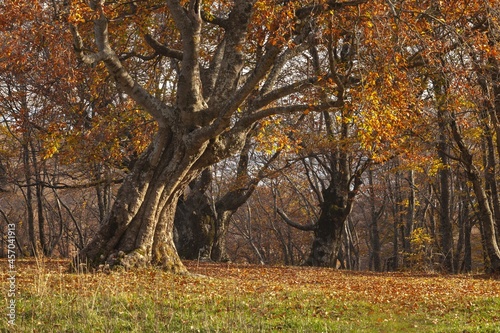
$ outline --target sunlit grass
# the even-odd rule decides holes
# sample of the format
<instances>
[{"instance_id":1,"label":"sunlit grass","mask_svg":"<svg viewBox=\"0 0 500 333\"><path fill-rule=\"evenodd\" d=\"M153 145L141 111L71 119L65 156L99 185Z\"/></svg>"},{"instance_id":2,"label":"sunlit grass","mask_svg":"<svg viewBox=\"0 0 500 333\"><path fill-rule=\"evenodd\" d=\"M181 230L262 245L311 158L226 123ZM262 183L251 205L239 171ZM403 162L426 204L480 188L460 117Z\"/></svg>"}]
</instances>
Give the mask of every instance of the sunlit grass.
<instances>
[{"instance_id":1,"label":"sunlit grass","mask_svg":"<svg viewBox=\"0 0 500 333\"><path fill-rule=\"evenodd\" d=\"M16 299L16 328L9 327L12 332L413 332L500 332L500 281L488 278L468 276L420 276L405 274L382 274L345 272L326 269L217 265L190 263L189 270L204 276L176 276L154 269L131 272L119 272L88 274L68 274L64 272L67 261L49 261L40 263L19 261L16 281L18 292ZM2 331L8 330L6 318L0 325ZM1 284L6 287L6 274ZM3 304L8 304L5 292Z\"/></svg>"}]
</instances>

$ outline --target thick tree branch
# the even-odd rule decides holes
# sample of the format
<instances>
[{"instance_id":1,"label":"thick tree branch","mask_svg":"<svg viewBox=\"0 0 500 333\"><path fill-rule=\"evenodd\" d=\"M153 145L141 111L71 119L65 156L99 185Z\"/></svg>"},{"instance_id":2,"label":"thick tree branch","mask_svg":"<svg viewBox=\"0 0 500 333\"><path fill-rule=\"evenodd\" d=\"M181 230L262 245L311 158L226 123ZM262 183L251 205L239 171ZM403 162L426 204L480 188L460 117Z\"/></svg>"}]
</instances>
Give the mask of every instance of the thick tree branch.
<instances>
[{"instance_id":1,"label":"thick tree branch","mask_svg":"<svg viewBox=\"0 0 500 333\"><path fill-rule=\"evenodd\" d=\"M295 14L299 19L303 19L314 13L319 12L327 11L332 9L336 10L341 9L347 7L357 6L369 2L370 0L345 1L329 0L312 5L303 7L296 10Z\"/></svg>"},{"instance_id":2,"label":"thick tree branch","mask_svg":"<svg viewBox=\"0 0 500 333\"><path fill-rule=\"evenodd\" d=\"M296 222L290 219L281 209L277 208L276 211L280 216L283 220L285 222L289 225L299 230L306 231L313 231L317 228L317 224L308 224L304 225Z\"/></svg>"},{"instance_id":3,"label":"thick tree branch","mask_svg":"<svg viewBox=\"0 0 500 333\"><path fill-rule=\"evenodd\" d=\"M156 40L149 34L145 34L144 38L146 42L157 54L170 58L181 60L183 59L183 54L181 51L169 48Z\"/></svg>"},{"instance_id":4,"label":"thick tree branch","mask_svg":"<svg viewBox=\"0 0 500 333\"><path fill-rule=\"evenodd\" d=\"M159 100L154 97L135 81L125 69L110 45L108 37L108 23L106 17L101 13L99 18L94 21L94 27L96 43L99 53L99 60L102 60L119 87L126 93L158 122L160 127L167 127L166 121L174 124L175 120L172 110Z\"/></svg>"},{"instance_id":5,"label":"thick tree branch","mask_svg":"<svg viewBox=\"0 0 500 333\"><path fill-rule=\"evenodd\" d=\"M320 112L328 110L332 108L337 108L343 106L343 101L333 101L320 104L316 105L304 104L300 104L284 106L272 107L255 112L245 116L238 121L233 128L247 127L257 121L270 116L280 114L284 114L300 112Z\"/></svg>"},{"instance_id":6,"label":"thick tree branch","mask_svg":"<svg viewBox=\"0 0 500 333\"><path fill-rule=\"evenodd\" d=\"M298 92L304 88L313 85L319 81L319 77L310 77L276 89L265 94L255 99L252 103L252 109L259 109L265 106L270 104L272 102L296 92Z\"/></svg>"},{"instance_id":7,"label":"thick tree branch","mask_svg":"<svg viewBox=\"0 0 500 333\"><path fill-rule=\"evenodd\" d=\"M191 0L189 6L189 10L184 9L178 0L167 0L166 2L175 23L181 35L183 54L177 89L177 106L181 111L181 116L184 123L187 127L192 127L196 122L194 113L206 107L205 103L203 99L200 74L199 58L199 50L201 38L201 14L200 12L201 0Z\"/></svg>"},{"instance_id":8,"label":"thick tree branch","mask_svg":"<svg viewBox=\"0 0 500 333\"><path fill-rule=\"evenodd\" d=\"M225 47L226 43L224 38L217 46L211 61L209 67L201 70L201 78L203 86L203 95L208 101L215 87L218 76L216 75L220 70L223 60Z\"/></svg>"},{"instance_id":9,"label":"thick tree branch","mask_svg":"<svg viewBox=\"0 0 500 333\"><path fill-rule=\"evenodd\" d=\"M273 65L280 51L278 47L274 46L270 46L268 50L247 80L240 89L237 90L231 99L226 102L224 106L224 113L220 115L222 119L229 120L230 116L234 113L243 102L246 98L255 88L258 84L265 76Z\"/></svg>"},{"instance_id":10,"label":"thick tree branch","mask_svg":"<svg viewBox=\"0 0 500 333\"><path fill-rule=\"evenodd\" d=\"M83 62L88 65L93 65L103 60L102 55L98 53L85 53L85 49L84 45L83 40L77 29L75 25L70 25L69 27L73 37L73 46L76 53L79 58Z\"/></svg>"},{"instance_id":11,"label":"thick tree branch","mask_svg":"<svg viewBox=\"0 0 500 333\"><path fill-rule=\"evenodd\" d=\"M242 104L247 96L250 94L267 72L272 65L273 61L279 52L276 47L272 47L263 61L256 67L251 76L243 86L233 94L233 98L229 100L225 103L219 106L208 109L204 116L209 118L216 117L215 121L211 125L203 127L197 130L192 132L185 137L185 141L188 146L197 146L206 141L220 134L227 129L231 122L231 118L236 111ZM255 121L253 121L248 123L249 126Z\"/></svg>"},{"instance_id":12,"label":"thick tree branch","mask_svg":"<svg viewBox=\"0 0 500 333\"><path fill-rule=\"evenodd\" d=\"M138 54L137 52L133 51L131 52L125 53L119 56L119 59L120 61L124 61L131 58L138 58L144 61L148 61L153 59L157 57L159 55L156 53L150 55L146 55Z\"/></svg>"},{"instance_id":13,"label":"thick tree branch","mask_svg":"<svg viewBox=\"0 0 500 333\"><path fill-rule=\"evenodd\" d=\"M225 29L224 40L224 52L222 58L221 65L217 67L217 71L210 73L217 78L213 90L210 95L210 105L219 110L227 108L221 105L227 101L232 96L234 96L234 92L237 88L241 73L244 64L241 50L247 35L247 27L250 22L253 7L255 0L248 1L242 0L236 1L228 19Z\"/></svg>"},{"instance_id":14,"label":"thick tree branch","mask_svg":"<svg viewBox=\"0 0 500 333\"><path fill-rule=\"evenodd\" d=\"M205 22L219 26L225 29L226 29L228 24L228 20L216 16L211 13L205 11L201 11L201 16L204 22Z\"/></svg>"}]
</instances>

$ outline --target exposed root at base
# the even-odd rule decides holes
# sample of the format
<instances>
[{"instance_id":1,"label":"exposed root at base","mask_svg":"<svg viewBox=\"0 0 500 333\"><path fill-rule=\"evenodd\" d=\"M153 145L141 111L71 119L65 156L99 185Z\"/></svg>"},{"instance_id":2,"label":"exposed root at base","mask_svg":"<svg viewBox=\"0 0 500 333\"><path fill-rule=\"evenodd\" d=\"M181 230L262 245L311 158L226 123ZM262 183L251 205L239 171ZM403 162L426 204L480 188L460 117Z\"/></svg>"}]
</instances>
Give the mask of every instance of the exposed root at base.
<instances>
[{"instance_id":1,"label":"exposed root at base","mask_svg":"<svg viewBox=\"0 0 500 333\"><path fill-rule=\"evenodd\" d=\"M83 273L104 272L108 272L116 270L128 270L141 269L151 267L157 268L174 274L185 275L191 275L181 261L176 259L170 259L164 258L160 261L152 261L148 256L144 255L140 249L127 253L120 251L114 252L106 257L102 256L95 260L83 259L79 256L74 258L68 270L71 273Z\"/></svg>"}]
</instances>

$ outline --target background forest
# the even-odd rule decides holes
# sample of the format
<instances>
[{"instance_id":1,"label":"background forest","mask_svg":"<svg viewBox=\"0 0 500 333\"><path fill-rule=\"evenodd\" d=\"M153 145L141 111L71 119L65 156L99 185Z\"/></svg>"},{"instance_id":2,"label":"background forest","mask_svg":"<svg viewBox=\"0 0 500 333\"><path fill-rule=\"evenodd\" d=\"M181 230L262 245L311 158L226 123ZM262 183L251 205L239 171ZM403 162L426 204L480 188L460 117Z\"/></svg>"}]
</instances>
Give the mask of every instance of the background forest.
<instances>
[{"instance_id":1,"label":"background forest","mask_svg":"<svg viewBox=\"0 0 500 333\"><path fill-rule=\"evenodd\" d=\"M205 96L215 95L207 99L208 108L228 100L224 94L246 93L226 120L228 127L206 142L212 143L241 124L246 126L236 145L197 168L176 201L173 237L181 259L335 267L356 270L390 271L404 269L445 272L500 271L500 177L500 4L496 1L338 1L310 2L263 0L251 1L251 16L244 28L251 37L228 50L233 40L220 32L232 30L232 15L243 1L168 1L90 1L90 7L84 2L41 1L27 2L3 0L0 5L0 256L6 256L8 224L16 224L16 244L19 256L76 257L109 220L120 188L139 164L164 124L129 92L113 73L108 62L86 65L93 49L101 47L93 32L106 14L115 58L127 67L131 80L138 82L157 100L182 106L182 96L196 96L197 80L191 86L193 95L181 94L189 59L187 39L173 8L184 8L186 13L199 13L201 41L195 55ZM230 89L219 84L222 74L212 80L202 74L221 64L215 60L237 54L239 70ZM199 123L190 119L185 133L195 133L218 122ZM248 87L267 56L270 69Z\"/></svg>"}]
</instances>

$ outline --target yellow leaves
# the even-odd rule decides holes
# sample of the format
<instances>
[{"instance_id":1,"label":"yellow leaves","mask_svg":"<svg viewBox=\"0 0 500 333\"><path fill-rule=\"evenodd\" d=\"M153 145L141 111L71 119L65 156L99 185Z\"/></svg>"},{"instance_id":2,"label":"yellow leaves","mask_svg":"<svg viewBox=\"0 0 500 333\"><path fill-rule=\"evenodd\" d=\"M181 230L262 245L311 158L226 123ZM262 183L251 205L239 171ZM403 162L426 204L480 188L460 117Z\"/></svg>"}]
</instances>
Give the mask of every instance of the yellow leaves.
<instances>
[{"instance_id":1,"label":"yellow leaves","mask_svg":"<svg viewBox=\"0 0 500 333\"><path fill-rule=\"evenodd\" d=\"M42 134L41 137L43 143L42 158L44 160L50 159L56 154L58 154L64 142L64 137L66 130L65 124L58 122L53 122L47 126L47 130L46 134Z\"/></svg>"},{"instance_id":2,"label":"yellow leaves","mask_svg":"<svg viewBox=\"0 0 500 333\"><path fill-rule=\"evenodd\" d=\"M433 241L432 237L428 234L424 228L419 227L413 230L408 238L409 238L411 248L411 252L407 254L413 269L424 269L427 265L432 256L432 245Z\"/></svg>"},{"instance_id":3,"label":"yellow leaves","mask_svg":"<svg viewBox=\"0 0 500 333\"><path fill-rule=\"evenodd\" d=\"M396 58L388 56L384 61L385 65L377 71L367 72L364 78L362 89L353 93L352 107L356 109L353 120L357 127L357 136L361 146L377 162L381 162L395 155L411 149L408 133L415 130L415 125L419 124L419 114L420 102L417 98L419 88L398 65Z\"/></svg>"},{"instance_id":4,"label":"yellow leaves","mask_svg":"<svg viewBox=\"0 0 500 333\"><path fill-rule=\"evenodd\" d=\"M292 34L296 24L298 24L295 14L295 10L298 5L298 1L288 1L282 5L277 5L275 1L269 0L258 0L254 6L254 16L250 26L251 32L254 37L252 40L261 46L267 43L280 47L286 45L293 48L293 44L289 38Z\"/></svg>"},{"instance_id":5,"label":"yellow leaves","mask_svg":"<svg viewBox=\"0 0 500 333\"><path fill-rule=\"evenodd\" d=\"M89 6L86 2L81 0L72 1L70 8L70 12L68 16L68 21L74 24L85 23L91 21L96 18L98 14L93 10Z\"/></svg>"},{"instance_id":6,"label":"yellow leaves","mask_svg":"<svg viewBox=\"0 0 500 333\"><path fill-rule=\"evenodd\" d=\"M47 159L52 158L55 154L59 152L59 150L60 144L57 142L53 142L52 145L46 146L44 150L44 155L43 153L42 159L46 160Z\"/></svg>"},{"instance_id":7,"label":"yellow leaves","mask_svg":"<svg viewBox=\"0 0 500 333\"><path fill-rule=\"evenodd\" d=\"M437 175L437 173L445 168L449 168L449 166L443 164L441 160L437 158L436 158L432 160L430 165L427 171L427 175L431 177L433 177Z\"/></svg>"},{"instance_id":8,"label":"yellow leaves","mask_svg":"<svg viewBox=\"0 0 500 333\"><path fill-rule=\"evenodd\" d=\"M278 117L273 118L269 118L262 121L260 129L255 139L258 144L259 150L269 154L273 154L278 151L283 150L287 152L297 151L299 148L300 140L296 129L288 125L281 123L282 118Z\"/></svg>"},{"instance_id":9,"label":"yellow leaves","mask_svg":"<svg viewBox=\"0 0 500 333\"><path fill-rule=\"evenodd\" d=\"M85 23L86 21L81 13L77 11L73 11L69 17L68 16L68 21L75 24L81 23Z\"/></svg>"},{"instance_id":10,"label":"yellow leaves","mask_svg":"<svg viewBox=\"0 0 500 333\"><path fill-rule=\"evenodd\" d=\"M465 138L467 138L471 139L475 141L481 141L481 139L484 135L484 130L482 127L478 126L471 126L467 128L466 128L462 133Z\"/></svg>"}]
</instances>

